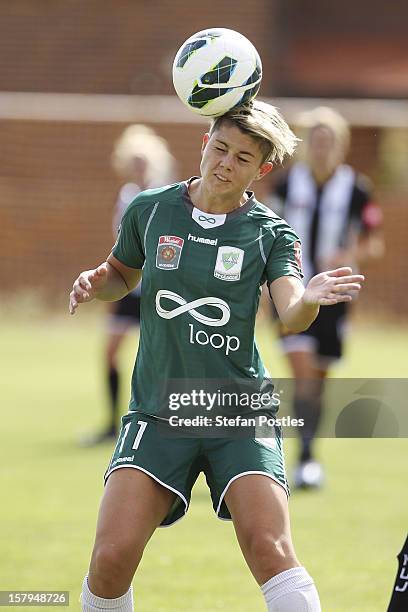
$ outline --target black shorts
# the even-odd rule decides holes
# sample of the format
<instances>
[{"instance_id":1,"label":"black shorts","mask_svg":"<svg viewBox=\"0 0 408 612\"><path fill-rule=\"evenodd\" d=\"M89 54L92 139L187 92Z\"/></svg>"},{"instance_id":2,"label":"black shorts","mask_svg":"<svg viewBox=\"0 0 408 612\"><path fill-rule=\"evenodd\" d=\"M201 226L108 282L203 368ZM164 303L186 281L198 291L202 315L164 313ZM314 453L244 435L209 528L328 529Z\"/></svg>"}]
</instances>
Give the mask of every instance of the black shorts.
<instances>
[{"instance_id":1,"label":"black shorts","mask_svg":"<svg viewBox=\"0 0 408 612\"><path fill-rule=\"evenodd\" d=\"M345 332L345 324L348 311L348 304L343 302L330 306L324 306L320 308L319 315L307 330L298 334L285 334L282 330L281 337L282 346L285 352L290 352L306 350L312 352L320 357L329 361L333 361L341 358L343 351L343 344Z\"/></svg>"},{"instance_id":2,"label":"black shorts","mask_svg":"<svg viewBox=\"0 0 408 612\"><path fill-rule=\"evenodd\" d=\"M140 322L140 295L137 295L130 293L120 300L112 304L112 309L109 316L109 328L112 333L123 333L130 327L135 326L139 326Z\"/></svg>"},{"instance_id":3,"label":"black shorts","mask_svg":"<svg viewBox=\"0 0 408 612\"><path fill-rule=\"evenodd\" d=\"M136 320L138 323L140 320L140 296L130 293L120 300L115 303L115 307L112 313L114 316L125 317L129 317Z\"/></svg>"}]
</instances>

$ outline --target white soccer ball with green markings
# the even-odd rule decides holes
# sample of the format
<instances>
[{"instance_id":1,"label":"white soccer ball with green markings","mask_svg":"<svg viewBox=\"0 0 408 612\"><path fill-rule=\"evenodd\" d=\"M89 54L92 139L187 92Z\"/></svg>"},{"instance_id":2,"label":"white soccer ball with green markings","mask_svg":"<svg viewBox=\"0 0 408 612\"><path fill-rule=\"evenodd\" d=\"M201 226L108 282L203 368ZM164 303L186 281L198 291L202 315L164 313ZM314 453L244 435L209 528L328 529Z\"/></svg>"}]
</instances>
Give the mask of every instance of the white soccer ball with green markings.
<instances>
[{"instance_id":1,"label":"white soccer ball with green markings","mask_svg":"<svg viewBox=\"0 0 408 612\"><path fill-rule=\"evenodd\" d=\"M255 97L258 92L262 77L262 66L260 57L254 45L243 35L233 30L222 28L215 28L201 31L193 35L184 42L177 53L173 65L173 81L176 92L182 102L194 112L205 116L216 117L226 113L232 108L248 101Z\"/></svg>"}]
</instances>

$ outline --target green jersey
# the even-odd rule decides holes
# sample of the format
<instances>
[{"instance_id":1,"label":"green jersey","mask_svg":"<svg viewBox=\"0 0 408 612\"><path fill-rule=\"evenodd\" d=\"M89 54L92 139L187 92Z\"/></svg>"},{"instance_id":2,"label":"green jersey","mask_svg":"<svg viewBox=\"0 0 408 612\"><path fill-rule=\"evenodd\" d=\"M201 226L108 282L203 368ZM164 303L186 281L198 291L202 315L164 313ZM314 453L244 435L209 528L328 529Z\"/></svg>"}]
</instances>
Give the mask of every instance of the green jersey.
<instances>
[{"instance_id":1,"label":"green jersey","mask_svg":"<svg viewBox=\"0 0 408 612\"><path fill-rule=\"evenodd\" d=\"M287 224L248 192L249 198L243 206L223 215L206 213L194 207L188 195L188 183L182 182L172 185L140 193L125 212L112 254L126 266L142 270L141 321L139 348L133 373L130 409L154 415L158 412L161 390L167 379L263 379L266 375L254 338L255 321L262 285L288 275L301 278L299 238Z\"/></svg>"}]
</instances>

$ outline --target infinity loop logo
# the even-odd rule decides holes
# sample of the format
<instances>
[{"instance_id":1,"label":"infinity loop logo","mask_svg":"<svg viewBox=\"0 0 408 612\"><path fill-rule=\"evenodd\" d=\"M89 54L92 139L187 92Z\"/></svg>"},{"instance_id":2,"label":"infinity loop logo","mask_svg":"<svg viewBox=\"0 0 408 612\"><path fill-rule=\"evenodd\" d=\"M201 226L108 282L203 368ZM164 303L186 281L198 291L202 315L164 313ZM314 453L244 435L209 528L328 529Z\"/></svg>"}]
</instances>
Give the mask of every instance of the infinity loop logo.
<instances>
[{"instance_id":1,"label":"infinity loop logo","mask_svg":"<svg viewBox=\"0 0 408 612\"><path fill-rule=\"evenodd\" d=\"M196 320L205 325L213 327L219 327L225 325L230 320L230 308L228 304L220 298L212 297L206 297L197 299L189 303L182 297L176 293L166 290L158 290L156 297L156 310L158 315L165 319L172 319L185 313L189 314ZM221 311L221 318L218 319L206 316L196 310L205 305L217 308ZM165 310L161 304L162 297L168 299L180 305L172 310Z\"/></svg>"},{"instance_id":2,"label":"infinity loop logo","mask_svg":"<svg viewBox=\"0 0 408 612\"><path fill-rule=\"evenodd\" d=\"M212 224L214 224L216 221L216 219L212 217L207 217L203 215L200 215L198 218L200 221L205 222Z\"/></svg>"}]
</instances>

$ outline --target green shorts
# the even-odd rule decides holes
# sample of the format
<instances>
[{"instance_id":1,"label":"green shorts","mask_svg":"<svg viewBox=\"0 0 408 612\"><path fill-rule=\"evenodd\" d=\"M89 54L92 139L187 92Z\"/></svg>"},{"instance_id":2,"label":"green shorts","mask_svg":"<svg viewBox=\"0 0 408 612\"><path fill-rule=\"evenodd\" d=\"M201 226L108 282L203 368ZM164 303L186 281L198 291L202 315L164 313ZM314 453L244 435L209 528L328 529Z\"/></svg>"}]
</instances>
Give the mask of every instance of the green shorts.
<instances>
[{"instance_id":1,"label":"green shorts","mask_svg":"<svg viewBox=\"0 0 408 612\"><path fill-rule=\"evenodd\" d=\"M204 472L211 494L214 510L220 519L232 520L224 499L230 484L241 476L249 474L265 474L281 485L288 494L288 488L285 472L282 444L282 437L279 429L275 429L275 437L258 439L254 438L191 438L165 435L163 428L156 419L138 412L123 415L121 431L111 460L105 475L105 483L112 472L123 467L139 469L168 489L174 492L177 496L169 513L160 525L166 527L181 518L188 510L193 486L200 472Z\"/></svg>"}]
</instances>

